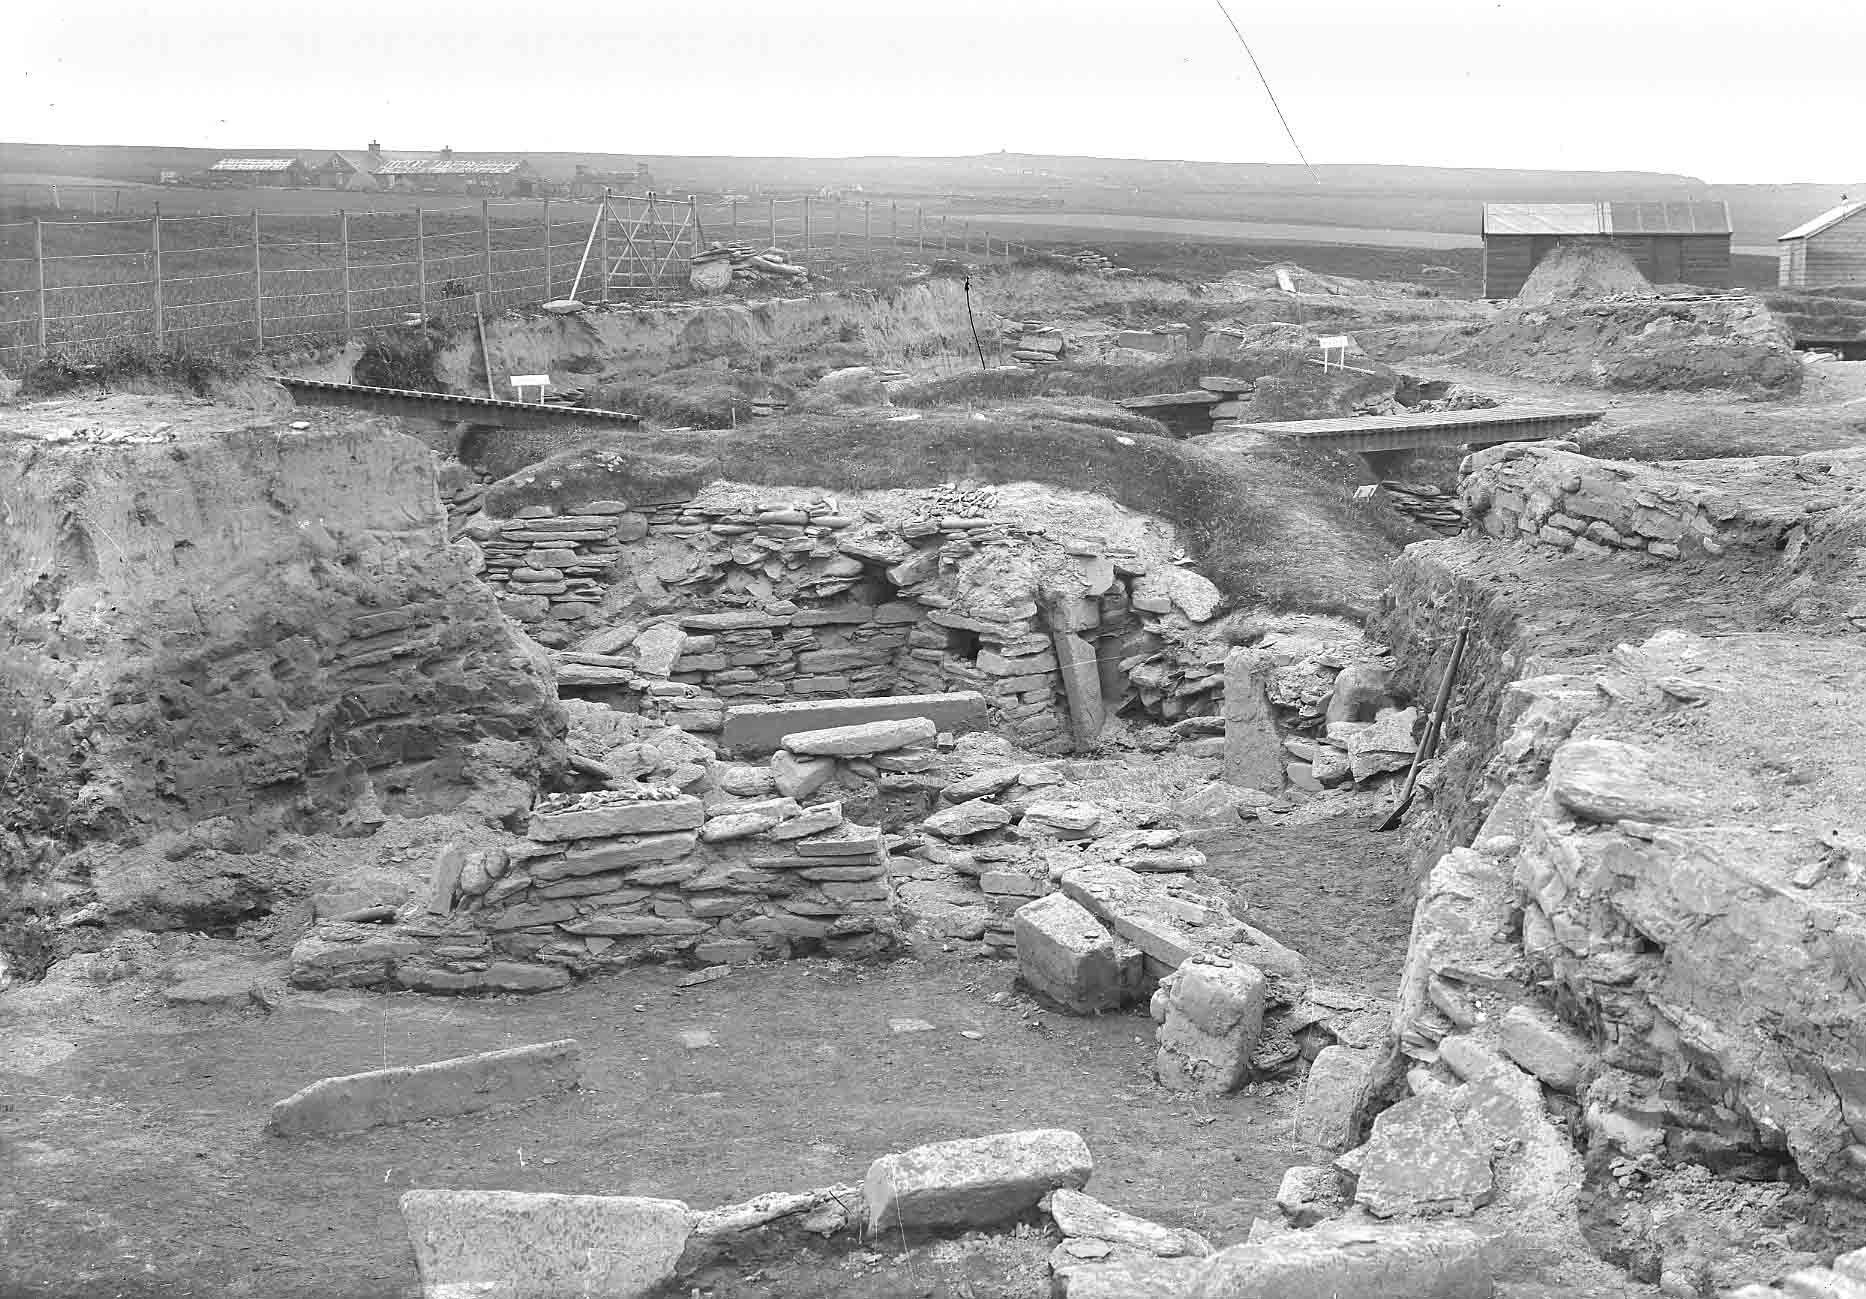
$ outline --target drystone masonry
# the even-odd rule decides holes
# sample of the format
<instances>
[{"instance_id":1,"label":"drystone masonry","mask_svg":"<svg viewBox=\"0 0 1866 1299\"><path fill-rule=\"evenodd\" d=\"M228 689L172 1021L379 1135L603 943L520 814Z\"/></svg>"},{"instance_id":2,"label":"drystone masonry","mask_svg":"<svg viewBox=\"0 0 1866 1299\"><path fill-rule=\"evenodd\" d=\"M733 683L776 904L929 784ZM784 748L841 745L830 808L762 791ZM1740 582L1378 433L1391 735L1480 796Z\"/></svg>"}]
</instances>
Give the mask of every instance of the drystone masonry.
<instances>
[{"instance_id":1,"label":"drystone masonry","mask_svg":"<svg viewBox=\"0 0 1866 1299\"><path fill-rule=\"evenodd\" d=\"M1152 562L1099 536L1056 536L992 512L988 493L928 493L917 517L901 521L839 511L831 500L757 499L751 488L644 506L598 497L515 504L539 493L526 484L497 486L484 496L489 511L467 521L462 533L506 612L556 654L560 687L642 707L688 730L716 733L732 704L976 690L985 697L993 725L1026 749L1063 751L1092 744L1109 714L1124 705L1165 722L1215 712L1225 648L1215 632L1220 596L1208 581L1184 566Z\"/></svg>"}]
</instances>

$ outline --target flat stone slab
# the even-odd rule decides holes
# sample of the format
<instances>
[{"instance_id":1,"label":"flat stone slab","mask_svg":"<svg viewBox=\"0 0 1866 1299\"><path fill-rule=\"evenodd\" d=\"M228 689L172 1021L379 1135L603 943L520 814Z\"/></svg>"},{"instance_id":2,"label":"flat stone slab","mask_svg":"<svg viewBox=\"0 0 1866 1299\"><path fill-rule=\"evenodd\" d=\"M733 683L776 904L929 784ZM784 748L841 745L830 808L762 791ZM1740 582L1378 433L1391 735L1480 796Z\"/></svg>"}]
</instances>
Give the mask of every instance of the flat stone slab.
<instances>
[{"instance_id":1,"label":"flat stone slab","mask_svg":"<svg viewBox=\"0 0 1866 1299\"><path fill-rule=\"evenodd\" d=\"M1035 1210L1045 1195L1058 1188L1082 1189L1093 1170L1093 1160L1084 1140L1072 1131L1042 1128L938 1143L884 1156L871 1164L863 1184L869 1233L884 1231L935 1232L994 1226L1016 1220Z\"/></svg>"},{"instance_id":2,"label":"flat stone slab","mask_svg":"<svg viewBox=\"0 0 1866 1299\"><path fill-rule=\"evenodd\" d=\"M1072 1238L1091 1238L1148 1252L1159 1258L1202 1257L1213 1253L1212 1245L1196 1232L1164 1226L1111 1207L1080 1191L1062 1188L1051 1193L1045 1208L1064 1236Z\"/></svg>"},{"instance_id":3,"label":"flat stone slab","mask_svg":"<svg viewBox=\"0 0 1866 1299\"><path fill-rule=\"evenodd\" d=\"M405 1192L399 1204L415 1254L425 1299L644 1299L672 1278L696 1217L683 1202L646 1198L421 1189Z\"/></svg>"},{"instance_id":4,"label":"flat stone slab","mask_svg":"<svg viewBox=\"0 0 1866 1299\"><path fill-rule=\"evenodd\" d=\"M937 737L939 727L931 718L917 717L888 719L788 733L782 737L782 748L793 754L807 756L862 757L930 743Z\"/></svg>"},{"instance_id":5,"label":"flat stone slab","mask_svg":"<svg viewBox=\"0 0 1866 1299\"><path fill-rule=\"evenodd\" d=\"M579 1048L576 1040L567 1039L421 1064L322 1079L273 1105L267 1129L278 1136L325 1135L417 1120L454 1117L573 1090L579 1082Z\"/></svg>"},{"instance_id":6,"label":"flat stone slab","mask_svg":"<svg viewBox=\"0 0 1866 1299\"><path fill-rule=\"evenodd\" d=\"M554 842L697 829L703 824L704 814L701 799L690 794L673 797L619 801L582 809L553 812L533 812L529 825L529 836L533 841Z\"/></svg>"},{"instance_id":7,"label":"flat stone slab","mask_svg":"<svg viewBox=\"0 0 1866 1299\"><path fill-rule=\"evenodd\" d=\"M1185 1299L1344 1299L1349 1296L1385 1299L1492 1299L1496 1287L1482 1237L1463 1228L1376 1224L1329 1224L1230 1247L1202 1261L1194 1284L1181 1292Z\"/></svg>"},{"instance_id":8,"label":"flat stone slab","mask_svg":"<svg viewBox=\"0 0 1866 1299\"><path fill-rule=\"evenodd\" d=\"M1166 887L1154 879L1116 865L1094 864L1067 871L1061 878L1062 890L1121 938L1141 949L1146 955L1173 969L1201 951L1221 950L1244 936L1244 926L1226 913L1208 924L1190 924Z\"/></svg>"},{"instance_id":9,"label":"flat stone slab","mask_svg":"<svg viewBox=\"0 0 1866 1299\"><path fill-rule=\"evenodd\" d=\"M1489 1138L1464 1121L1455 1106L1433 1093L1407 1098L1377 1116L1371 1136L1363 1149L1355 1201L1379 1217L1441 1213L1468 1215L1494 1198L1496 1191Z\"/></svg>"},{"instance_id":10,"label":"flat stone slab","mask_svg":"<svg viewBox=\"0 0 1866 1299\"><path fill-rule=\"evenodd\" d=\"M1083 1262L1058 1268L1055 1273L1054 1299L1183 1299L1201 1271L1199 1260L1184 1258L1133 1257L1102 1262Z\"/></svg>"},{"instance_id":11,"label":"flat stone slab","mask_svg":"<svg viewBox=\"0 0 1866 1299\"><path fill-rule=\"evenodd\" d=\"M726 752L753 755L776 751L786 734L877 721L927 717L935 723L937 730L957 733L981 729L987 723L984 695L974 691L935 694L761 704L732 705L726 708L719 741Z\"/></svg>"}]
</instances>

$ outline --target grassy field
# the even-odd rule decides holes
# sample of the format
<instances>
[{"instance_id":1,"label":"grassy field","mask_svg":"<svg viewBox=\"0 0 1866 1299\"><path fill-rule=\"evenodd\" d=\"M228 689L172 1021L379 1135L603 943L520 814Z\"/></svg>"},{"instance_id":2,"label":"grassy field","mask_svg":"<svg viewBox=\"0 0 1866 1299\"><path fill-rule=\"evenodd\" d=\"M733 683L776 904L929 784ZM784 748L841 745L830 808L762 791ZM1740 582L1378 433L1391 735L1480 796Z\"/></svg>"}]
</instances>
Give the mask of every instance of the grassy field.
<instances>
[{"instance_id":1,"label":"grassy field","mask_svg":"<svg viewBox=\"0 0 1866 1299\"><path fill-rule=\"evenodd\" d=\"M1425 230L1247 220L1217 220L1102 213L979 213L975 219L984 224L1008 227L1050 239L1111 234L1160 234L1190 239L1322 244L1343 243L1414 249L1449 250L1476 248L1481 242L1476 234L1453 234Z\"/></svg>"}]
</instances>

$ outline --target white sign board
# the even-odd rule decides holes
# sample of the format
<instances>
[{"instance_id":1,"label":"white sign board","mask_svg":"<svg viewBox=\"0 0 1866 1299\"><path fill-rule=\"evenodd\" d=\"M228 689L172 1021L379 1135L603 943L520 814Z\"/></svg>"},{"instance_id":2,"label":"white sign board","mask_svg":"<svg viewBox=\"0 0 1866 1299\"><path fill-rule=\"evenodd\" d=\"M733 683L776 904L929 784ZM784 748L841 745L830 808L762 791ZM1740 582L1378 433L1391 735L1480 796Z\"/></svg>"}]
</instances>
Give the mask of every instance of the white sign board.
<instances>
[{"instance_id":1,"label":"white sign board","mask_svg":"<svg viewBox=\"0 0 1866 1299\"><path fill-rule=\"evenodd\" d=\"M1327 336L1318 338L1318 343L1322 351L1321 361L1324 369L1330 368L1331 364L1345 369L1347 352L1352 340L1347 336Z\"/></svg>"},{"instance_id":2,"label":"white sign board","mask_svg":"<svg viewBox=\"0 0 1866 1299\"><path fill-rule=\"evenodd\" d=\"M550 386L551 380L549 374L534 375L511 376L508 381L517 391L519 401L524 399L524 390L529 387L539 388L539 402L543 403L546 389Z\"/></svg>"}]
</instances>

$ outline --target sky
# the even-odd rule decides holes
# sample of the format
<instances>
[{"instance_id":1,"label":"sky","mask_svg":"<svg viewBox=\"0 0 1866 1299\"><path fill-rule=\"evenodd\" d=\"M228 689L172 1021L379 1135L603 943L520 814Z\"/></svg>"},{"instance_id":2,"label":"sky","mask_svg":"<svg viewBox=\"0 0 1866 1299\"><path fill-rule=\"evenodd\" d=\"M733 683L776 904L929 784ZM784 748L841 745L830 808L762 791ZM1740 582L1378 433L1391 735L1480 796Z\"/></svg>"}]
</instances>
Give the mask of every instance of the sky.
<instances>
[{"instance_id":1,"label":"sky","mask_svg":"<svg viewBox=\"0 0 1866 1299\"><path fill-rule=\"evenodd\" d=\"M38 142L359 149L372 137L395 149L701 155L958 155L996 151L1293 163L1298 155L1215 0L560 0L535 8L497 0L324 0L316 5L260 0L17 0L0 30L0 139ZM1866 5L1854 0L1791 6L1707 0L1227 0L1310 162L1662 171L1723 183L1845 180L1866 171L1847 142L1866 115Z\"/></svg>"}]
</instances>

